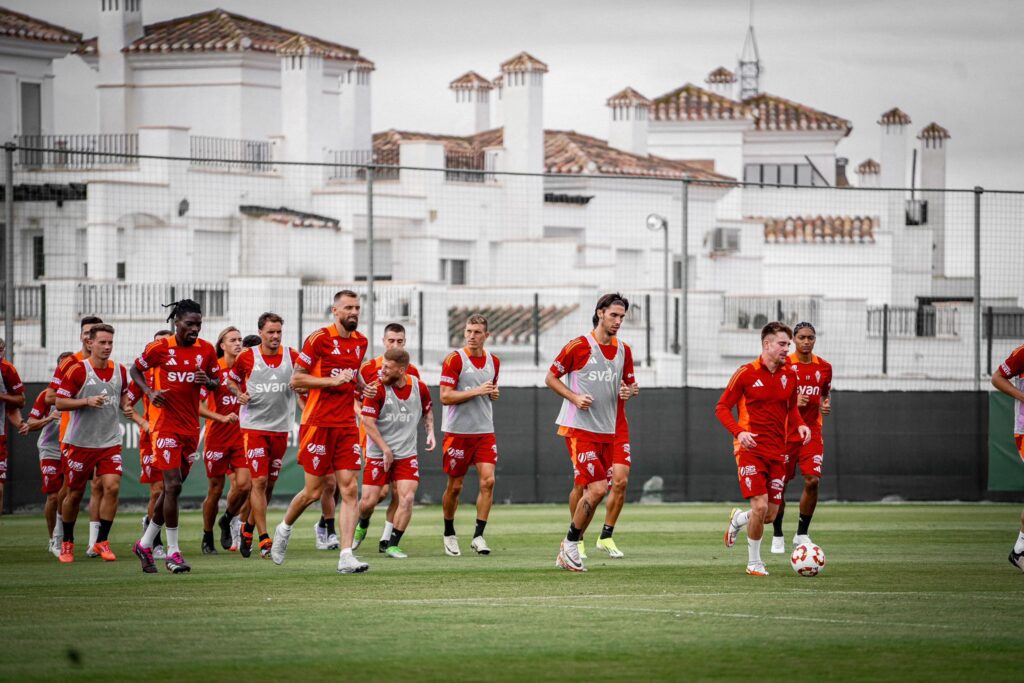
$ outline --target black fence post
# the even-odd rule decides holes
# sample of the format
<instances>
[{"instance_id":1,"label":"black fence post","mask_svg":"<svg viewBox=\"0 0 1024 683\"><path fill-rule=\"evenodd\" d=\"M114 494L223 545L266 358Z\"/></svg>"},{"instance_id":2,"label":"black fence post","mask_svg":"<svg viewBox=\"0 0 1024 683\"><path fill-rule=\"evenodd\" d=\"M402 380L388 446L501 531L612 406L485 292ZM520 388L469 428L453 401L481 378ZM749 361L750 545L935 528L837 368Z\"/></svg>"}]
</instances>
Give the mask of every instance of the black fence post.
<instances>
[{"instance_id":1,"label":"black fence post","mask_svg":"<svg viewBox=\"0 0 1024 683\"><path fill-rule=\"evenodd\" d=\"M47 326L46 303L46 285L42 284L40 287L40 346L45 349L47 345Z\"/></svg>"},{"instance_id":2,"label":"black fence post","mask_svg":"<svg viewBox=\"0 0 1024 683\"><path fill-rule=\"evenodd\" d=\"M882 374L887 376L888 360L888 341L889 319L889 305L887 304L883 304L882 315Z\"/></svg>"},{"instance_id":3,"label":"black fence post","mask_svg":"<svg viewBox=\"0 0 1024 683\"><path fill-rule=\"evenodd\" d=\"M304 292L301 282L297 292L297 302L298 308L297 317L298 339L297 345L300 350L302 348L304 341L303 337L304 317Z\"/></svg>"},{"instance_id":4,"label":"black fence post","mask_svg":"<svg viewBox=\"0 0 1024 683\"><path fill-rule=\"evenodd\" d=\"M534 363L535 367L539 367L540 363L540 346L539 342L540 332L540 320L539 293L535 292L534 297L532 320L534 343Z\"/></svg>"},{"instance_id":5,"label":"black fence post","mask_svg":"<svg viewBox=\"0 0 1024 683\"><path fill-rule=\"evenodd\" d=\"M424 363L424 292L420 289L418 292L417 332L418 338L418 361L421 368Z\"/></svg>"},{"instance_id":6,"label":"black fence post","mask_svg":"<svg viewBox=\"0 0 1024 683\"><path fill-rule=\"evenodd\" d=\"M652 364L651 349L651 298L650 294L645 294L645 320L646 342L646 364L649 368Z\"/></svg>"},{"instance_id":7,"label":"black fence post","mask_svg":"<svg viewBox=\"0 0 1024 683\"><path fill-rule=\"evenodd\" d=\"M680 299L674 299L674 312L673 335L672 352L679 355L681 351L680 340Z\"/></svg>"},{"instance_id":8,"label":"black fence post","mask_svg":"<svg viewBox=\"0 0 1024 683\"><path fill-rule=\"evenodd\" d=\"M776 299L776 305L777 315L776 320L780 322L785 322L783 316L783 308L781 299Z\"/></svg>"},{"instance_id":9,"label":"black fence post","mask_svg":"<svg viewBox=\"0 0 1024 683\"><path fill-rule=\"evenodd\" d=\"M985 331L987 339L987 375L992 375L992 370L993 337L994 327L994 315L992 306L986 307Z\"/></svg>"}]
</instances>

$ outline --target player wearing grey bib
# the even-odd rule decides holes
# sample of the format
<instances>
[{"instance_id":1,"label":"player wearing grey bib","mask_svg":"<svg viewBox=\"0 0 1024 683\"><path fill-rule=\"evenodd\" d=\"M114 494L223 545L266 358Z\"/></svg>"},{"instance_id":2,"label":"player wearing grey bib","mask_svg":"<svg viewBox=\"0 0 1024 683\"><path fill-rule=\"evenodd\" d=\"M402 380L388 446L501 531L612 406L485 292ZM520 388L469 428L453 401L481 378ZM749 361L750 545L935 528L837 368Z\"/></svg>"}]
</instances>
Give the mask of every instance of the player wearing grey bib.
<instances>
[{"instance_id":1,"label":"player wearing grey bib","mask_svg":"<svg viewBox=\"0 0 1024 683\"><path fill-rule=\"evenodd\" d=\"M298 351L281 346L283 317L267 311L257 320L261 345L244 350L238 357L229 374L228 388L238 399L241 406L239 415L248 472L252 483L249 498L251 511L242 531L243 556L248 556L244 549L251 543L254 529L259 536L259 546L262 557L268 557L272 543L267 530L266 514L267 504L279 475L295 419L296 396L290 385Z\"/></svg>"},{"instance_id":2,"label":"player wearing grey bib","mask_svg":"<svg viewBox=\"0 0 1024 683\"><path fill-rule=\"evenodd\" d=\"M487 318L479 314L468 317L464 330L465 347L450 354L443 363L440 381L440 399L444 407L442 417L443 444L442 448L443 470L449 477L442 501L444 524L443 544L446 554L457 557L461 554L454 526L454 520L464 479L470 465L476 465L479 481L476 522L471 548L479 554L486 555L491 552L483 536L492 503L497 453L491 404L499 399L498 378L500 367L499 359L485 350L484 345L489 335Z\"/></svg>"},{"instance_id":3,"label":"player wearing grey bib","mask_svg":"<svg viewBox=\"0 0 1024 683\"><path fill-rule=\"evenodd\" d=\"M90 329L91 356L68 371L62 380L56 396L56 408L71 415L63 441L66 451L65 474L68 491L62 510L64 533L60 557L62 563L74 562L74 527L86 484L95 469L95 476L100 479L105 493L99 512L100 528L95 549L106 562L117 559L109 546L108 537L117 509L122 466L121 458L122 430L117 417L129 406L127 372L124 367L109 360L113 348L114 328L106 324L97 324Z\"/></svg>"},{"instance_id":4,"label":"player wearing grey bib","mask_svg":"<svg viewBox=\"0 0 1024 683\"><path fill-rule=\"evenodd\" d=\"M583 489L575 507L567 536L562 542L556 561L557 566L575 572L585 571L579 545L596 509L608 492L608 475L613 463L612 455L617 427L618 403L632 398L633 368L631 351L627 345L619 342L616 336L628 309L628 300L617 293L603 295L595 307L593 332L575 339L565 346L553 363L545 378L545 384L564 400L556 421L559 426L558 434L565 437L573 469L575 485ZM567 375L567 383L560 378Z\"/></svg>"},{"instance_id":5,"label":"player wearing grey bib","mask_svg":"<svg viewBox=\"0 0 1024 683\"><path fill-rule=\"evenodd\" d=\"M385 352L379 372L380 381L372 397L364 397L361 413L362 424L367 436L367 459L364 467L362 497L360 503L360 528L367 528L374 508L379 500L381 488L390 483L398 503L394 518L392 531L385 553L390 557L400 559L408 557L398 545L409 523L419 479L417 426L422 420L426 433L426 450L433 450L435 443L431 398L425 384L408 373L409 355L404 349L394 348Z\"/></svg>"}]
</instances>

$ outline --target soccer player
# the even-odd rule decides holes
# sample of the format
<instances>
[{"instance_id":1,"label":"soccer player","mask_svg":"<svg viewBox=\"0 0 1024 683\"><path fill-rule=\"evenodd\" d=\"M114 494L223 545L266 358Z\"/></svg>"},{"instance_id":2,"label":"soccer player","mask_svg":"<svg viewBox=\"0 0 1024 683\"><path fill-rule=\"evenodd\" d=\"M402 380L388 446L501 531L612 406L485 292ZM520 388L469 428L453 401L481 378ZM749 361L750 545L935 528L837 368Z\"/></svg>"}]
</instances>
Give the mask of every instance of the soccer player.
<instances>
[{"instance_id":1,"label":"soccer player","mask_svg":"<svg viewBox=\"0 0 1024 683\"><path fill-rule=\"evenodd\" d=\"M628 300L618 293L609 293L598 299L593 318L594 328L591 333L574 339L563 348L550 367L544 383L564 400L556 422L559 426L558 433L565 438L574 475L574 484L583 490L573 511L569 529L556 557L556 566L575 572L586 571L580 552L579 544L598 506L608 492L608 474L613 462L612 453L617 430L619 401L629 400L634 394L631 385L635 382L632 354L628 345L619 342L616 336L628 310ZM560 379L568 374L568 385Z\"/></svg>"},{"instance_id":2,"label":"soccer player","mask_svg":"<svg viewBox=\"0 0 1024 683\"><path fill-rule=\"evenodd\" d=\"M239 423L240 402L226 384L228 380L227 374L234 364L242 348L242 337L237 327L229 326L219 333L216 345L220 375L220 383L216 390L200 392L206 397L206 405L199 403L199 416L207 420L203 455L208 483L208 490L203 505L203 537L201 545L201 554L217 554L213 537L213 526L226 477L229 471L234 473L225 516L234 517L230 500L235 499L238 508L248 493L248 477L240 482L237 472L245 468L245 455ZM230 525L221 524L221 544L227 550L230 546ZM225 540L225 527L228 533Z\"/></svg>"},{"instance_id":3,"label":"soccer player","mask_svg":"<svg viewBox=\"0 0 1024 683\"><path fill-rule=\"evenodd\" d=\"M140 560L143 573L157 573L153 555L153 544L162 526L167 525L167 554L165 565L173 574L188 572L192 569L180 552L178 521L178 502L183 482L197 454L199 430L198 415L201 388L205 386L208 391L215 391L219 383L219 367L214 346L198 337L202 326L202 309L196 301L185 299L170 304L171 312L167 320L174 322L175 335L151 342L136 360L131 370L132 379L158 411L151 429L155 467L162 472L164 486L144 535L134 544L133 551ZM148 370L153 370L153 387L147 384L144 374Z\"/></svg>"},{"instance_id":4,"label":"soccer player","mask_svg":"<svg viewBox=\"0 0 1024 683\"><path fill-rule=\"evenodd\" d=\"M280 472L294 420L296 405L296 396L290 385L299 355L295 349L281 347L283 318L275 313L265 312L257 319L261 345L244 350L229 372L227 386L241 404L240 419L246 462L244 476L251 481L251 492L249 497L251 508L242 532L242 556L249 556L254 528L258 534L260 553L264 558L269 556L272 544L268 531L266 516L267 505Z\"/></svg>"},{"instance_id":5,"label":"soccer player","mask_svg":"<svg viewBox=\"0 0 1024 683\"><path fill-rule=\"evenodd\" d=\"M304 470L304 487L292 500L281 523L275 529L270 557L277 564L283 564L294 523L308 506L320 500L326 480L333 475L341 495L341 548L337 570L344 574L365 572L369 565L356 559L352 551L353 538L357 515L358 491L357 475L360 469L361 454L354 410L355 395L358 385L358 370L369 342L357 329L361 305L359 296L351 290L342 290L336 293L332 307L334 323L314 332L306 339L293 371L291 386L295 391L309 391L301 422L298 461Z\"/></svg>"},{"instance_id":6,"label":"soccer player","mask_svg":"<svg viewBox=\"0 0 1024 683\"><path fill-rule=\"evenodd\" d=\"M104 322L97 316L85 316L80 321L80 336L81 350L59 363L46 392L46 401L48 405L55 405L56 391L60 388L61 380L68 371L90 356L90 344L89 333L92 326ZM99 509L102 504L103 492L101 481L97 478L91 482L89 509L90 516L89 541L86 548L86 556L91 557L99 557L93 547L99 534ZM63 502L68 492L66 480L58 494L58 510L55 530L60 538L63 538L62 517ZM70 413L62 413L58 436L63 454L63 440L70 418Z\"/></svg>"},{"instance_id":7,"label":"soccer player","mask_svg":"<svg viewBox=\"0 0 1024 683\"><path fill-rule=\"evenodd\" d=\"M58 435L61 413L54 407L46 404L46 388L38 394L30 412L29 419L24 422L19 432L24 435L34 431L40 431L37 441L42 483L41 491L46 497L44 508L44 515L47 525L50 551L59 557L63 531L59 539L56 535L56 522L58 499L58 494L63 484L63 472ZM58 366L66 357L73 356L72 352L63 352L57 359Z\"/></svg>"},{"instance_id":8,"label":"soccer player","mask_svg":"<svg viewBox=\"0 0 1024 683\"><path fill-rule=\"evenodd\" d=\"M105 562L117 560L109 545L109 534L117 509L122 466L122 438L118 415L127 404L128 377L124 366L110 361L114 340L114 328L106 324L95 324L90 329L91 352L88 359L81 361L64 375L54 403L58 411L72 413L64 438L66 451L65 472L68 494L63 503L63 539L59 559L62 564L74 562L74 528L86 483L91 477L101 479L104 495L99 509L100 529L94 549Z\"/></svg>"},{"instance_id":9,"label":"soccer player","mask_svg":"<svg viewBox=\"0 0 1024 683\"><path fill-rule=\"evenodd\" d=\"M384 358L384 354L366 362L360 367L360 374L365 387L362 395L363 399L372 398L378 391L380 380L380 373ZM406 344L406 330L400 323L390 323L385 327L383 339L384 352L395 348L404 349ZM378 548L383 553L387 551L393 529L394 516L399 503L397 497L392 494L386 513L386 520ZM365 538L367 529L363 524L362 509L355 533L353 549L357 548ZM379 499L373 503L374 507L389 495L389 483L379 487ZM367 436L360 422L360 444L365 455L367 446ZM421 379L418 369L410 362L406 371L406 375ZM361 509L366 498L365 494L360 502ZM361 402L357 400L357 410L361 410ZM370 515L366 515L366 522L368 525Z\"/></svg>"},{"instance_id":10,"label":"soccer player","mask_svg":"<svg viewBox=\"0 0 1024 683\"><path fill-rule=\"evenodd\" d=\"M374 509L381 497L381 489L390 483L392 488L392 497L399 501L392 525L393 529L385 552L388 557L403 559L407 557L398 544L409 524L419 480L418 457L417 424L422 421L426 434L425 448L430 452L435 446L434 423L430 394L425 384L407 372L409 367L409 353L401 348L392 348L385 352L374 395L364 400L361 411L361 420L367 436L367 456L363 476L363 490L359 508L360 518L359 525L365 532Z\"/></svg>"},{"instance_id":11,"label":"soccer player","mask_svg":"<svg viewBox=\"0 0 1024 683\"><path fill-rule=\"evenodd\" d=\"M797 375L797 400L803 423L811 429L812 436L810 442L803 446L795 425L789 425L786 458L786 484L796 477L797 463L804 478L804 487L799 504L799 520L796 534L793 539L794 547L811 541L807 533L818 499L819 482L822 473L824 449L822 433L822 417L830 414L832 367L827 361L813 354L816 338L816 330L810 322L800 322L794 328L794 343L796 351L788 357L788 362ZM771 552L775 554L785 553L785 542L783 534L783 521L785 502L783 497L773 523L773 534Z\"/></svg>"},{"instance_id":12,"label":"soccer player","mask_svg":"<svg viewBox=\"0 0 1024 683\"><path fill-rule=\"evenodd\" d=\"M162 474L153 461L153 452L151 434L151 426L158 412L135 383L131 380L128 394L131 405L129 410L125 410L125 416L137 424L139 430L140 484L148 485L149 491L147 511L142 520L142 529L144 534L153 516L156 504L163 489ZM166 558L166 552L159 532L154 540L153 551L154 559L162 560ZM163 329L154 334L153 341L174 335L171 330ZM151 370L144 373L147 383L151 388L153 372ZM134 407L141 399L143 407L141 418Z\"/></svg>"},{"instance_id":13,"label":"soccer player","mask_svg":"<svg viewBox=\"0 0 1024 683\"><path fill-rule=\"evenodd\" d=\"M805 445L810 441L811 431L802 421L798 407L796 374L787 363L792 334L790 328L781 322L770 322L761 330L762 352L757 359L738 368L720 397L715 410L716 417L734 437L734 451L741 493L750 503L750 510L741 512L737 507L732 510L725 536L726 547L732 547L740 529L747 526L748 548L747 575L767 576L768 572L761 558L760 549L764 526L774 519L784 489L787 422L794 424ZM732 409L738 406L739 420L733 418Z\"/></svg>"},{"instance_id":14,"label":"soccer player","mask_svg":"<svg viewBox=\"0 0 1024 683\"><path fill-rule=\"evenodd\" d=\"M1024 459L1024 344L1015 348L992 375L991 382L996 389L1014 399L1013 424L1015 444L1022 459ZM1024 572L1024 512L1022 512L1020 530L1016 541L1009 554L1009 563Z\"/></svg>"},{"instance_id":15,"label":"soccer player","mask_svg":"<svg viewBox=\"0 0 1024 683\"><path fill-rule=\"evenodd\" d=\"M25 405L24 386L17 371L13 365L4 359L6 344L4 340L0 339L0 404L3 408L4 415L0 415L0 514L2 514L3 506L4 491L7 475L7 463L8 455L6 429L7 418L11 418L12 424L18 429L22 423L20 409Z\"/></svg>"},{"instance_id":16,"label":"soccer player","mask_svg":"<svg viewBox=\"0 0 1024 683\"><path fill-rule=\"evenodd\" d=\"M479 554L488 555L490 550L483 536L493 500L494 476L498 455L493 424L492 403L500 398L498 383L500 359L484 349L489 333L487 318L475 313L467 319L464 329L465 347L449 354L443 362L440 380L440 397L443 407L442 420L443 444L442 448L443 470L448 478L442 501L444 526L443 543L446 555L461 556L454 522L464 479L470 465L475 465L478 476L479 488L476 505L476 523L471 548Z\"/></svg>"}]
</instances>

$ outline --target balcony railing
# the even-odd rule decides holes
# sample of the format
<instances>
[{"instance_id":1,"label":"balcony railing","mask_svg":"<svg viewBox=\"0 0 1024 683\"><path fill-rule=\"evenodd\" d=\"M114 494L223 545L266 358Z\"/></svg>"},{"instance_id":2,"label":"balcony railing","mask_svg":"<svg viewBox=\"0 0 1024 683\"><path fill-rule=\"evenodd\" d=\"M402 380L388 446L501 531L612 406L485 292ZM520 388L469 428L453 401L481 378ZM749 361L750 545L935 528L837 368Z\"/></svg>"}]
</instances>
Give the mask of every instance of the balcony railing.
<instances>
[{"instance_id":1,"label":"balcony railing","mask_svg":"<svg viewBox=\"0 0 1024 683\"><path fill-rule=\"evenodd\" d=\"M486 171L494 172L493 157L488 157L485 152L462 153L458 152L447 152L445 156L445 181L482 183L495 180L493 174Z\"/></svg>"},{"instance_id":2,"label":"balcony railing","mask_svg":"<svg viewBox=\"0 0 1024 683\"><path fill-rule=\"evenodd\" d=\"M959 337L959 308L955 306L945 306L921 305L923 306L891 306L869 307L867 311L867 333L869 337L882 337L886 331L887 336L893 338L938 337Z\"/></svg>"},{"instance_id":3,"label":"balcony railing","mask_svg":"<svg viewBox=\"0 0 1024 683\"><path fill-rule=\"evenodd\" d=\"M399 151L395 149L383 150L327 150L325 154L326 170L326 180L353 180L366 181L366 166L373 165L377 166L374 173L374 180L397 180L399 176ZM383 166L396 168L381 168Z\"/></svg>"},{"instance_id":4,"label":"balcony railing","mask_svg":"<svg viewBox=\"0 0 1024 683\"><path fill-rule=\"evenodd\" d=\"M45 297L43 285L17 285L14 289L15 293L14 302L15 320L39 320L43 312ZM5 282L0 282L0 319L6 318L6 286Z\"/></svg>"},{"instance_id":5,"label":"balcony railing","mask_svg":"<svg viewBox=\"0 0 1024 683\"><path fill-rule=\"evenodd\" d=\"M96 283L80 283L77 287L77 302L78 316L99 315L105 318L135 320L164 319L169 311L163 305L185 298L191 298L201 305L204 315L208 317L224 317L228 309L228 286L227 282L197 283L102 282Z\"/></svg>"},{"instance_id":6,"label":"balcony railing","mask_svg":"<svg viewBox=\"0 0 1024 683\"><path fill-rule=\"evenodd\" d=\"M412 286L386 286L376 285L374 294L375 304L374 312L376 320L388 320L407 321L414 317L414 305L417 289ZM351 289L362 297L367 296L367 288L365 284L356 285L348 284L309 284L302 287L303 316L314 320L325 319L329 317L335 294L342 289Z\"/></svg>"},{"instance_id":7,"label":"balcony railing","mask_svg":"<svg viewBox=\"0 0 1024 683\"><path fill-rule=\"evenodd\" d=\"M213 137L207 136L190 136L190 147L191 167L264 173L272 171L272 147L269 141Z\"/></svg>"},{"instance_id":8,"label":"balcony railing","mask_svg":"<svg viewBox=\"0 0 1024 683\"><path fill-rule=\"evenodd\" d=\"M726 296L723 301L723 329L751 330L758 331L769 322L780 321L790 326L802 321L818 325L820 302L818 298L785 296L781 297L769 296Z\"/></svg>"},{"instance_id":9,"label":"balcony railing","mask_svg":"<svg viewBox=\"0 0 1024 683\"><path fill-rule=\"evenodd\" d=\"M137 160L132 157L138 153L138 136L134 134L101 134L91 135L26 135L16 136L15 141L19 147L15 163L16 167L26 170L90 169L105 166L131 166L137 164Z\"/></svg>"}]
</instances>

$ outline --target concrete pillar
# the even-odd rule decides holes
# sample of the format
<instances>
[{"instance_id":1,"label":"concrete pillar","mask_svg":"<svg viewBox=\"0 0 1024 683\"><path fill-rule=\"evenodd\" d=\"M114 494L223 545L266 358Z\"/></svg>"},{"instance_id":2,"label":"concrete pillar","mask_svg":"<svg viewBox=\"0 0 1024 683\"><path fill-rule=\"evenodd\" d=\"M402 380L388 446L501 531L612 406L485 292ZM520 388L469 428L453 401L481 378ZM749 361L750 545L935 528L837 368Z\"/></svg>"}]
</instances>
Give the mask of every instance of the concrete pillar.
<instances>
[{"instance_id":1,"label":"concrete pillar","mask_svg":"<svg viewBox=\"0 0 1024 683\"><path fill-rule=\"evenodd\" d=\"M933 233L933 275L939 276L945 274L945 192L931 192L927 190L942 190L946 188L946 146L950 136L947 130L933 122L924 128L917 137L920 142L922 199L927 203L927 223Z\"/></svg>"},{"instance_id":2,"label":"concrete pillar","mask_svg":"<svg viewBox=\"0 0 1024 683\"><path fill-rule=\"evenodd\" d=\"M99 0L98 63L99 75L97 85L100 133L111 134L132 132L134 125L131 98L132 75L130 66L122 49L143 35L143 28L141 0Z\"/></svg>"},{"instance_id":3,"label":"concrete pillar","mask_svg":"<svg viewBox=\"0 0 1024 683\"><path fill-rule=\"evenodd\" d=\"M469 71L450 83L449 88L453 93L455 104L455 124L454 132L461 136L470 136L488 130L490 126L490 97L493 87L490 81L474 71Z\"/></svg>"}]
</instances>

